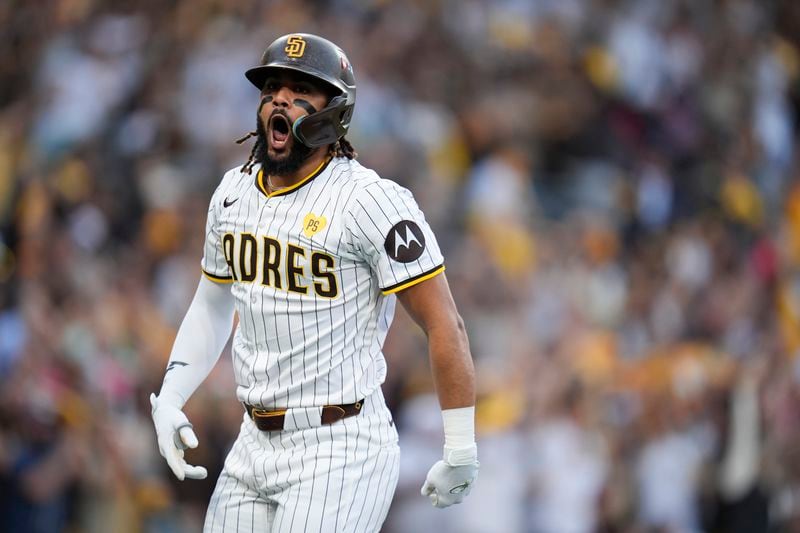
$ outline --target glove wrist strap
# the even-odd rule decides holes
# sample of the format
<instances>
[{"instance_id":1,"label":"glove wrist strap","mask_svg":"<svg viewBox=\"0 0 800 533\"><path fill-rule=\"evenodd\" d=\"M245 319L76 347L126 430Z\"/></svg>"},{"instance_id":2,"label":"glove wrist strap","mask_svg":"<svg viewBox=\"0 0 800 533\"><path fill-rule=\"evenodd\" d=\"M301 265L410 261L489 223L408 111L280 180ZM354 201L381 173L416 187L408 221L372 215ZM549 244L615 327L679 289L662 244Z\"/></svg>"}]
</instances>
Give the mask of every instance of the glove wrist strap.
<instances>
[{"instance_id":1,"label":"glove wrist strap","mask_svg":"<svg viewBox=\"0 0 800 533\"><path fill-rule=\"evenodd\" d=\"M163 385L158 397L159 404L164 405L168 405L174 407L178 409L182 409L186 402L184 398L178 393Z\"/></svg>"},{"instance_id":2,"label":"glove wrist strap","mask_svg":"<svg viewBox=\"0 0 800 533\"><path fill-rule=\"evenodd\" d=\"M450 448L445 445L444 449L443 458L444 462L450 466L457 466L474 465L477 461L477 444L472 444L471 446L464 448Z\"/></svg>"}]
</instances>

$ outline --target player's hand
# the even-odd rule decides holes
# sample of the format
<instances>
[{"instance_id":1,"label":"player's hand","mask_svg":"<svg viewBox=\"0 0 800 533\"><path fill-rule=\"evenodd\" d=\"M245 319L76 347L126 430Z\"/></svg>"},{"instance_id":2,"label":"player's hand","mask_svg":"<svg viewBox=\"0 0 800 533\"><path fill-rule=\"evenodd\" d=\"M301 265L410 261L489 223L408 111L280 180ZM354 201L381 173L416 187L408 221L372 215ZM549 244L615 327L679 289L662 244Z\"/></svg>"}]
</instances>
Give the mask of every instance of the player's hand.
<instances>
[{"instance_id":1,"label":"player's hand","mask_svg":"<svg viewBox=\"0 0 800 533\"><path fill-rule=\"evenodd\" d=\"M437 461L429 471L421 490L422 496L428 496L434 506L440 508L444 508L454 504L461 503L470 492L473 484L477 476L480 464L477 460L477 452L474 446L469 450L445 451L445 460Z\"/></svg>"},{"instance_id":2,"label":"player's hand","mask_svg":"<svg viewBox=\"0 0 800 533\"><path fill-rule=\"evenodd\" d=\"M207 477L207 470L201 466L194 466L187 464L183 458L185 449L198 447L198 440L188 420L183 412L175 406L168 403L159 401L155 394L151 394L150 399L152 410L152 416L156 432L160 454L164 457L171 470L180 481L185 478L196 479L203 479Z\"/></svg>"}]
</instances>

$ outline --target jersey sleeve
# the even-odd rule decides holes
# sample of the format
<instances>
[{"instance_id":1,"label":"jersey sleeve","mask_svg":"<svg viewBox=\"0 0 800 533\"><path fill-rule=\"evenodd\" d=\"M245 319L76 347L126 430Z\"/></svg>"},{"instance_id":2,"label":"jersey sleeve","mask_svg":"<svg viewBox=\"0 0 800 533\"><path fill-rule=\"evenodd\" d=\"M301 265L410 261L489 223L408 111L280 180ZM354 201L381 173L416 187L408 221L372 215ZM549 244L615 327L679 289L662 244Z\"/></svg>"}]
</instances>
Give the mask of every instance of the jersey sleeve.
<instances>
[{"instance_id":1,"label":"jersey sleeve","mask_svg":"<svg viewBox=\"0 0 800 533\"><path fill-rule=\"evenodd\" d=\"M209 207L208 212L205 231L204 250L203 257L201 261L201 268L204 275L211 280L218 283L231 283L234 279L225 254L224 245L218 223L218 214L219 204L218 199L220 191L225 183L225 178L212 196Z\"/></svg>"},{"instance_id":2,"label":"jersey sleeve","mask_svg":"<svg viewBox=\"0 0 800 533\"><path fill-rule=\"evenodd\" d=\"M369 263L378 280L381 291L385 294L392 294L435 276L444 271L444 261L434 234L410 191L389 180L379 180L365 186L355 197L349 208L347 228L351 238L352 251Z\"/></svg>"}]
</instances>

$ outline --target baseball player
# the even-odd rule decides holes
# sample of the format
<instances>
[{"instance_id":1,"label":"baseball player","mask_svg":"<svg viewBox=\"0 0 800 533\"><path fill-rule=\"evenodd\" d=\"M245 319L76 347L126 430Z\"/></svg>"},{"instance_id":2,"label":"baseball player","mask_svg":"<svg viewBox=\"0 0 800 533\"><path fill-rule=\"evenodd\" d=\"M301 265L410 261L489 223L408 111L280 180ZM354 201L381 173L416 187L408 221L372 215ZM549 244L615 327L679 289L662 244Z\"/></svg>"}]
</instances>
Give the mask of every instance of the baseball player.
<instances>
[{"instance_id":1,"label":"baseball player","mask_svg":"<svg viewBox=\"0 0 800 533\"><path fill-rule=\"evenodd\" d=\"M231 344L237 396L244 406L243 422L210 501L204 531L343 532L374 532L381 529L397 482L399 463L398 437L380 389L387 370L381 348L391 323L397 298L427 334L430 362L442 412L445 437L443 459L431 467L421 491L438 508L461 502L475 481L479 466L474 435L474 373L465 332L443 273L445 267L436 239L409 191L361 166L350 143L345 139L355 104L356 88L352 66L342 50L329 41L311 34L291 34L279 38L266 49L260 66L249 69L245 75L261 92L253 150L245 166L226 172L210 201L200 284L177 334L159 396L151 395L152 413L160 452L178 479L206 477L206 469L185 463L182 450L199 446L182 407L213 367L229 337L235 314L240 318Z\"/></svg>"}]
</instances>

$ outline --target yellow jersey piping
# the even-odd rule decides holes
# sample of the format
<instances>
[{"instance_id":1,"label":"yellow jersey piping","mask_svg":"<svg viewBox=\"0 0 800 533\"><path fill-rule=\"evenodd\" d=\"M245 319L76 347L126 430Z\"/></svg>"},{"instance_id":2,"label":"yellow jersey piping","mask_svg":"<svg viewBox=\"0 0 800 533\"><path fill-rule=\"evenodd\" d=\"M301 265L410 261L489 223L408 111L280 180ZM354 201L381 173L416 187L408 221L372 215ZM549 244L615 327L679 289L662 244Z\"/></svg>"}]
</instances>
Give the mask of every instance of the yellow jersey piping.
<instances>
[{"instance_id":1,"label":"yellow jersey piping","mask_svg":"<svg viewBox=\"0 0 800 533\"><path fill-rule=\"evenodd\" d=\"M332 159L333 158L328 157L320 163L320 165L309 174L298 182L290 186L270 193L265 185L263 169L259 169L256 178L256 185L260 192L270 198L287 194L296 190L309 182L323 172Z\"/></svg>"},{"instance_id":2,"label":"yellow jersey piping","mask_svg":"<svg viewBox=\"0 0 800 533\"><path fill-rule=\"evenodd\" d=\"M231 283L235 280L230 276L226 277L218 276L212 274L208 272L203 269L201 269L202 272L207 278L216 283Z\"/></svg>"},{"instance_id":3,"label":"yellow jersey piping","mask_svg":"<svg viewBox=\"0 0 800 533\"><path fill-rule=\"evenodd\" d=\"M441 265L431 270L395 285L382 289L382 294L386 295L395 293L420 283L436 276L445 271L445 265Z\"/></svg>"}]
</instances>

